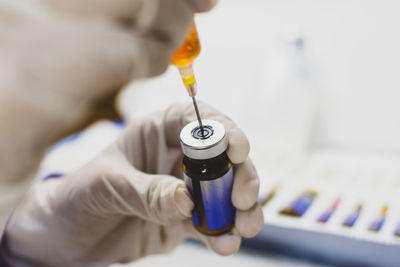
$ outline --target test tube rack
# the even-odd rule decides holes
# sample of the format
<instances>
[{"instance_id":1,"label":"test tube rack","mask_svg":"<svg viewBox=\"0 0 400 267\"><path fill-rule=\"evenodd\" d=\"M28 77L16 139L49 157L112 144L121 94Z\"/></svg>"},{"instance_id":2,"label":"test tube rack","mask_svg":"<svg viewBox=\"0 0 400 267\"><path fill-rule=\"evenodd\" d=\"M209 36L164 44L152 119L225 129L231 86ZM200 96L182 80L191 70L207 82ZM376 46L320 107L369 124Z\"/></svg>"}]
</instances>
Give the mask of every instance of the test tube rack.
<instances>
[{"instance_id":1,"label":"test tube rack","mask_svg":"<svg viewBox=\"0 0 400 267\"><path fill-rule=\"evenodd\" d=\"M244 241L245 246L254 247L261 249L280 252L336 265L365 266L400 266L400 158L377 155L370 155L355 153L329 151L316 154L289 173L272 177L269 172L259 168L260 175L267 181L261 191L260 202L269 199L263 208L265 223L261 232L255 239Z\"/></svg>"}]
</instances>

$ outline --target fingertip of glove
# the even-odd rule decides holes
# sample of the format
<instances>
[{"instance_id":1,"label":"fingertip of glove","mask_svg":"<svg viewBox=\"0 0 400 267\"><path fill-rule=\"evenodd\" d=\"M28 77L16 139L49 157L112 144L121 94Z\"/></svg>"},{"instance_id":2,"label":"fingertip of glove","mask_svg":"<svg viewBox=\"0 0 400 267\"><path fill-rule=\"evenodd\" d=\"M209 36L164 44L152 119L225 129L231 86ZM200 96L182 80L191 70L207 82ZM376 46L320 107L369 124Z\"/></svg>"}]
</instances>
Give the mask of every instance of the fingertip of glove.
<instances>
[{"instance_id":1,"label":"fingertip of glove","mask_svg":"<svg viewBox=\"0 0 400 267\"><path fill-rule=\"evenodd\" d=\"M193 208L194 208L194 204L187 189L184 185L179 185L176 190L175 193L174 198L176 206L181 215L187 218L191 217Z\"/></svg>"},{"instance_id":2,"label":"fingertip of glove","mask_svg":"<svg viewBox=\"0 0 400 267\"><path fill-rule=\"evenodd\" d=\"M240 235L246 238L252 238L256 236L261 230L264 224L264 217L260 204L257 203L252 209L245 211L238 211L236 215L236 217L235 226L238 231Z\"/></svg>"},{"instance_id":3,"label":"fingertip of glove","mask_svg":"<svg viewBox=\"0 0 400 267\"><path fill-rule=\"evenodd\" d=\"M244 162L247 158L250 151L250 145L247 138L244 134L243 132L238 129L232 129L229 133L229 146L227 152L228 156L230 159L234 164L238 164Z\"/></svg>"},{"instance_id":4,"label":"fingertip of glove","mask_svg":"<svg viewBox=\"0 0 400 267\"><path fill-rule=\"evenodd\" d=\"M216 237L211 240L211 245L215 252L219 254L219 255L226 256L234 254L238 252L240 248L241 244L241 237L235 234L227 234L222 236Z\"/></svg>"},{"instance_id":5,"label":"fingertip of glove","mask_svg":"<svg viewBox=\"0 0 400 267\"><path fill-rule=\"evenodd\" d=\"M195 12L205 12L210 10L215 6L218 1L219 0L188 0L189 3Z\"/></svg>"},{"instance_id":6,"label":"fingertip of glove","mask_svg":"<svg viewBox=\"0 0 400 267\"><path fill-rule=\"evenodd\" d=\"M211 9L215 7L217 5L218 1L219 0L210 0L209 3L209 9Z\"/></svg>"}]
</instances>

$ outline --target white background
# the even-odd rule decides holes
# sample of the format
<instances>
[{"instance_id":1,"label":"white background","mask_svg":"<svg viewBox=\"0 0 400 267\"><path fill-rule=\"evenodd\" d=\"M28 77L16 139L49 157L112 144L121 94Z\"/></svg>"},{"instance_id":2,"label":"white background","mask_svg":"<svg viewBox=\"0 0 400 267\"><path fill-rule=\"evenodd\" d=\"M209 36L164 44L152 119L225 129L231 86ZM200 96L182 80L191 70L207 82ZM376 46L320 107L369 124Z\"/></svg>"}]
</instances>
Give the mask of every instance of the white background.
<instances>
[{"instance_id":1,"label":"white background","mask_svg":"<svg viewBox=\"0 0 400 267\"><path fill-rule=\"evenodd\" d=\"M398 103L400 95L400 55L398 51L400 46L399 15L400 1L367 1L363 0L335 1L301 0L296 1L282 0L221 0L216 9L210 13L197 16L197 23L203 49L195 64L199 87L198 98L212 104L222 111L228 114L246 130L256 123L252 118L251 108L257 107L256 112L263 113L265 99L251 97L256 90L268 90L262 82L266 75L265 66L282 44L282 37L288 32L300 32L306 37L306 47L309 58L315 65L323 98L322 129L313 140L320 145L353 147L365 149L400 152L400 107ZM171 67L167 73L160 77L147 82L134 84L132 91L128 92L123 101L123 108L131 116L139 116L164 107L175 102L189 101L182 86L175 69Z\"/></svg>"}]
</instances>

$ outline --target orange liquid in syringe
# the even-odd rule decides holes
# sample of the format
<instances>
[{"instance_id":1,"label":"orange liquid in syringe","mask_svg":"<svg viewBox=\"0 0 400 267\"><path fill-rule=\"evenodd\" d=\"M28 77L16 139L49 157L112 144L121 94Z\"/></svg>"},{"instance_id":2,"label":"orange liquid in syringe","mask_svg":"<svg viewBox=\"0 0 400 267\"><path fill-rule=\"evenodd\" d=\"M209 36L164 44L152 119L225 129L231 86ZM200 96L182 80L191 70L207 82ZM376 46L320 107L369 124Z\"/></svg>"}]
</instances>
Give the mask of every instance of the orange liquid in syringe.
<instances>
[{"instance_id":1,"label":"orange liquid in syringe","mask_svg":"<svg viewBox=\"0 0 400 267\"><path fill-rule=\"evenodd\" d=\"M184 66L189 64L199 55L201 48L201 47L198 36L196 27L194 26L193 26L188 34L184 43L173 55L172 58L172 64L176 66Z\"/></svg>"}]
</instances>

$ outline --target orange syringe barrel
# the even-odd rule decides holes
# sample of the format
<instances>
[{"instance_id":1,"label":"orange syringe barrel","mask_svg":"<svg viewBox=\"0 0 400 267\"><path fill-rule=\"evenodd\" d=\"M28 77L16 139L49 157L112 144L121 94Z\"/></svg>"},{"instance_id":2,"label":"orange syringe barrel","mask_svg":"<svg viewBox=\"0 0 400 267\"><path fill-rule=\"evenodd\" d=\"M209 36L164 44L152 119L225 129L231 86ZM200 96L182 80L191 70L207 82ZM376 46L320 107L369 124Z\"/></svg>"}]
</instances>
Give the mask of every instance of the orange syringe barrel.
<instances>
[{"instance_id":1,"label":"orange syringe barrel","mask_svg":"<svg viewBox=\"0 0 400 267\"><path fill-rule=\"evenodd\" d=\"M186 39L179 49L173 54L172 59L172 64L179 67L182 67L192 63L195 58L199 55L201 48L200 42L198 36L197 30L195 25L193 23L193 25L189 33L186 38Z\"/></svg>"},{"instance_id":2,"label":"orange syringe barrel","mask_svg":"<svg viewBox=\"0 0 400 267\"><path fill-rule=\"evenodd\" d=\"M198 36L197 29L194 23L191 29L184 42L178 50L173 54L172 59L172 64L178 67L182 80L187 90L190 97L194 97L197 93L197 86L195 76L193 70L193 62L195 58L199 55L201 48L200 42Z\"/></svg>"}]
</instances>

